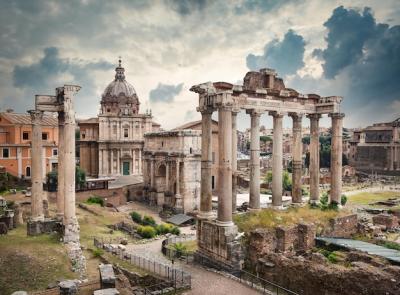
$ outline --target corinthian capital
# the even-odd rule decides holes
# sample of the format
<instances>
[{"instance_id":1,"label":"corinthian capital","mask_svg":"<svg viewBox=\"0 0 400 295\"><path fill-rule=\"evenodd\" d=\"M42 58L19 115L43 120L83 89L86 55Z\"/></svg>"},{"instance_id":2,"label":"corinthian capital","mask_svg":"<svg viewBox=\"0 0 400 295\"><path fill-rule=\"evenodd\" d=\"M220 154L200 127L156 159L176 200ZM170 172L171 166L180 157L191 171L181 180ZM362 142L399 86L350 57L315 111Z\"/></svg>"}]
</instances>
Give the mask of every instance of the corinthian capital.
<instances>
[{"instance_id":1,"label":"corinthian capital","mask_svg":"<svg viewBox=\"0 0 400 295\"><path fill-rule=\"evenodd\" d=\"M42 124L43 114L45 112L38 110L29 110L28 113L30 114L32 123L34 125L40 125Z\"/></svg>"}]
</instances>

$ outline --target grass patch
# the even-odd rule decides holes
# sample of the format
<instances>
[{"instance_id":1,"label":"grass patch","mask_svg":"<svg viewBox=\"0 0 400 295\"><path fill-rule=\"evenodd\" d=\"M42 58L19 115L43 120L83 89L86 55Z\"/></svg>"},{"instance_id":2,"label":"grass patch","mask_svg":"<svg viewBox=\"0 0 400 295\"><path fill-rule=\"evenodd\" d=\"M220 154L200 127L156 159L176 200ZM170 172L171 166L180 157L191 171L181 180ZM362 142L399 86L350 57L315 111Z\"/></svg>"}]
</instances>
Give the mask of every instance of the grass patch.
<instances>
[{"instance_id":1,"label":"grass patch","mask_svg":"<svg viewBox=\"0 0 400 295\"><path fill-rule=\"evenodd\" d=\"M26 234L26 226L21 226L9 232L8 235L0 236L0 294L10 294L18 290L32 291L45 289L49 284L61 279L73 279L79 276L71 271L71 265L65 250L57 235L42 235L34 237L28 237Z\"/></svg>"},{"instance_id":2,"label":"grass patch","mask_svg":"<svg viewBox=\"0 0 400 295\"><path fill-rule=\"evenodd\" d=\"M184 246L186 253L193 253L198 249L197 240L192 240L194 241L187 241L180 242L178 243ZM177 244L170 244L166 247L169 249L171 249L176 250L175 245Z\"/></svg>"},{"instance_id":3,"label":"grass patch","mask_svg":"<svg viewBox=\"0 0 400 295\"><path fill-rule=\"evenodd\" d=\"M379 245L389 249L397 250L400 251L400 244L395 242L389 241L383 241L379 243Z\"/></svg>"},{"instance_id":4,"label":"grass patch","mask_svg":"<svg viewBox=\"0 0 400 295\"><path fill-rule=\"evenodd\" d=\"M400 197L400 193L398 192L391 192L385 191L387 192L364 192L349 196L348 199L349 204L368 205L371 203L378 201L384 201L390 198L399 197ZM393 208L395 207L390 207Z\"/></svg>"},{"instance_id":5,"label":"grass patch","mask_svg":"<svg viewBox=\"0 0 400 295\"><path fill-rule=\"evenodd\" d=\"M97 196L93 196L89 197L85 203L90 204L97 204L103 207L104 205L104 199L101 198Z\"/></svg>"},{"instance_id":6,"label":"grass patch","mask_svg":"<svg viewBox=\"0 0 400 295\"><path fill-rule=\"evenodd\" d=\"M340 216L343 216L349 213L345 210L338 211L334 210L327 210L323 211L317 208L314 209L309 207L303 207L299 208L290 208L284 211L278 211L270 209L266 209L256 212L250 212L243 214L234 215L234 221L241 232L247 232L259 228L272 228L278 226L290 226L301 222L306 223L314 223L317 227L323 227L327 225L330 219Z\"/></svg>"}]
</instances>

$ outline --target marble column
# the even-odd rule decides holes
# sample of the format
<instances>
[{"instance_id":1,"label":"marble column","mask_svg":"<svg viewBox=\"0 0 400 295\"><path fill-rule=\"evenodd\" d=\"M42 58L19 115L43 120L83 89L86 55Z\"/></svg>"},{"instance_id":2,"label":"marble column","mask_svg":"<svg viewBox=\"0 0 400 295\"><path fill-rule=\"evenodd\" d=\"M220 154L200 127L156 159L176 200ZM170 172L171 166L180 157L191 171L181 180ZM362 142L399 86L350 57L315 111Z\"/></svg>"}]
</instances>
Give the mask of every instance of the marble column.
<instances>
[{"instance_id":1,"label":"marble column","mask_svg":"<svg viewBox=\"0 0 400 295\"><path fill-rule=\"evenodd\" d=\"M79 225L76 217L75 198L75 180L76 158L75 132L76 128L75 114L73 102L73 95L81 88L78 86L63 86L64 98L64 110L65 114L64 137L64 155L65 177L64 182L65 192L64 215L64 222L65 226L64 237L64 242L75 242L79 241Z\"/></svg>"},{"instance_id":2,"label":"marble column","mask_svg":"<svg viewBox=\"0 0 400 295\"><path fill-rule=\"evenodd\" d=\"M150 184L151 188L154 188L155 184L154 166L155 159L154 159L153 155L151 155L150 162Z\"/></svg>"},{"instance_id":3,"label":"marble column","mask_svg":"<svg viewBox=\"0 0 400 295\"><path fill-rule=\"evenodd\" d=\"M219 155L219 187L217 224L221 226L233 226L232 217L232 146L232 109L229 107L221 106L218 111L219 125L218 123Z\"/></svg>"},{"instance_id":4,"label":"marble column","mask_svg":"<svg viewBox=\"0 0 400 295\"><path fill-rule=\"evenodd\" d=\"M302 114L293 113L289 115L292 117L293 123L292 133L293 133L293 147L292 155L293 153L292 162L292 203L302 203L302 180L301 182L302 174Z\"/></svg>"},{"instance_id":5,"label":"marble column","mask_svg":"<svg viewBox=\"0 0 400 295\"><path fill-rule=\"evenodd\" d=\"M250 114L251 118L250 158L250 170L249 199L249 206L250 210L260 210L260 131L260 117L261 113L256 110L248 110L247 113Z\"/></svg>"},{"instance_id":6,"label":"marble column","mask_svg":"<svg viewBox=\"0 0 400 295\"><path fill-rule=\"evenodd\" d=\"M213 218L212 207L212 167L212 110L207 109L202 111L201 110L202 118L202 132L201 145L202 149L201 162L201 190L200 207L199 218Z\"/></svg>"},{"instance_id":7,"label":"marble column","mask_svg":"<svg viewBox=\"0 0 400 295\"><path fill-rule=\"evenodd\" d=\"M232 113L232 212L236 212L237 210L237 115L239 112L239 110L233 110Z\"/></svg>"},{"instance_id":8,"label":"marble column","mask_svg":"<svg viewBox=\"0 0 400 295\"><path fill-rule=\"evenodd\" d=\"M180 184L180 159L177 159L176 162L176 188L175 201L176 201L175 206L178 210L183 209L182 196L181 197Z\"/></svg>"},{"instance_id":9,"label":"marble column","mask_svg":"<svg viewBox=\"0 0 400 295\"><path fill-rule=\"evenodd\" d=\"M31 212L31 217L33 221L44 221L43 200L43 164L42 160L43 156L42 141L42 127L43 111L31 110L29 113L31 117L32 125L31 155L31 179L32 183Z\"/></svg>"},{"instance_id":10,"label":"marble column","mask_svg":"<svg viewBox=\"0 0 400 295\"><path fill-rule=\"evenodd\" d=\"M110 171L111 175L114 175L114 151L112 148L110 151Z\"/></svg>"},{"instance_id":11,"label":"marble column","mask_svg":"<svg viewBox=\"0 0 400 295\"><path fill-rule=\"evenodd\" d=\"M344 114L340 113L333 113L329 115L332 120L332 132L331 155L331 179L330 202L333 204L340 204L342 189L342 142L343 120Z\"/></svg>"},{"instance_id":12,"label":"marble column","mask_svg":"<svg viewBox=\"0 0 400 295\"><path fill-rule=\"evenodd\" d=\"M58 112L58 166L57 173L58 177L57 200L57 217L59 220L63 220L64 215L65 185L65 170L64 151L64 147L65 143L64 140L65 136L64 132L65 116L64 112Z\"/></svg>"},{"instance_id":13,"label":"marble column","mask_svg":"<svg viewBox=\"0 0 400 295\"><path fill-rule=\"evenodd\" d=\"M283 125L282 127L283 119L283 114L276 112L269 112L273 117L273 143L272 166L272 207L276 209L282 209L282 200L283 190L282 185L283 163L283 144L282 146L283 138Z\"/></svg>"},{"instance_id":14,"label":"marble column","mask_svg":"<svg viewBox=\"0 0 400 295\"><path fill-rule=\"evenodd\" d=\"M169 162L167 159L166 164L166 171L165 186L165 192L166 192L170 191L169 176L170 178L169 168L170 164L169 166Z\"/></svg>"},{"instance_id":15,"label":"marble column","mask_svg":"<svg viewBox=\"0 0 400 295\"><path fill-rule=\"evenodd\" d=\"M319 114L311 114L307 116L310 120L310 151L309 164L310 186L310 204L317 204L319 201L319 184L320 174L319 176L320 166L319 137L319 120L322 116Z\"/></svg>"}]
</instances>

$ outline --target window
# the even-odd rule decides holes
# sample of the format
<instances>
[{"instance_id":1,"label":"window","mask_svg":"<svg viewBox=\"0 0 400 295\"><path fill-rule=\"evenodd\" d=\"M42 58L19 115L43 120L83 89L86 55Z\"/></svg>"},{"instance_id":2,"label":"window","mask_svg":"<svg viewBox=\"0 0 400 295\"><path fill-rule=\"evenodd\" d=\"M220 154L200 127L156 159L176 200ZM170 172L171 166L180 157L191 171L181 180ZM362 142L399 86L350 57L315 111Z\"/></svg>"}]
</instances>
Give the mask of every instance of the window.
<instances>
[{"instance_id":1,"label":"window","mask_svg":"<svg viewBox=\"0 0 400 295\"><path fill-rule=\"evenodd\" d=\"M214 191L215 187L215 176L212 176L212 188Z\"/></svg>"},{"instance_id":2,"label":"window","mask_svg":"<svg viewBox=\"0 0 400 295\"><path fill-rule=\"evenodd\" d=\"M215 164L215 152L212 152L212 164Z\"/></svg>"},{"instance_id":3,"label":"window","mask_svg":"<svg viewBox=\"0 0 400 295\"><path fill-rule=\"evenodd\" d=\"M10 152L9 148L3 148L2 151L2 157L5 158L9 158L10 156Z\"/></svg>"},{"instance_id":4,"label":"window","mask_svg":"<svg viewBox=\"0 0 400 295\"><path fill-rule=\"evenodd\" d=\"M81 138L84 139L85 139L86 135L85 132L82 132L81 134Z\"/></svg>"},{"instance_id":5,"label":"window","mask_svg":"<svg viewBox=\"0 0 400 295\"><path fill-rule=\"evenodd\" d=\"M52 150L52 154L53 156L57 156L58 154L58 148L57 150L56 148Z\"/></svg>"},{"instance_id":6,"label":"window","mask_svg":"<svg viewBox=\"0 0 400 295\"><path fill-rule=\"evenodd\" d=\"M26 168L26 174L25 172L26 176L27 177L31 177L31 169L28 165Z\"/></svg>"},{"instance_id":7,"label":"window","mask_svg":"<svg viewBox=\"0 0 400 295\"><path fill-rule=\"evenodd\" d=\"M48 133L42 133L42 140L48 140Z\"/></svg>"},{"instance_id":8,"label":"window","mask_svg":"<svg viewBox=\"0 0 400 295\"><path fill-rule=\"evenodd\" d=\"M128 130L126 127L124 130L124 138L128 138Z\"/></svg>"},{"instance_id":9,"label":"window","mask_svg":"<svg viewBox=\"0 0 400 295\"><path fill-rule=\"evenodd\" d=\"M190 154L192 154L192 147L190 147Z\"/></svg>"},{"instance_id":10,"label":"window","mask_svg":"<svg viewBox=\"0 0 400 295\"><path fill-rule=\"evenodd\" d=\"M113 134L117 134L117 127L115 124L113 127Z\"/></svg>"},{"instance_id":11,"label":"window","mask_svg":"<svg viewBox=\"0 0 400 295\"><path fill-rule=\"evenodd\" d=\"M29 132L23 132L23 140L29 140Z\"/></svg>"}]
</instances>

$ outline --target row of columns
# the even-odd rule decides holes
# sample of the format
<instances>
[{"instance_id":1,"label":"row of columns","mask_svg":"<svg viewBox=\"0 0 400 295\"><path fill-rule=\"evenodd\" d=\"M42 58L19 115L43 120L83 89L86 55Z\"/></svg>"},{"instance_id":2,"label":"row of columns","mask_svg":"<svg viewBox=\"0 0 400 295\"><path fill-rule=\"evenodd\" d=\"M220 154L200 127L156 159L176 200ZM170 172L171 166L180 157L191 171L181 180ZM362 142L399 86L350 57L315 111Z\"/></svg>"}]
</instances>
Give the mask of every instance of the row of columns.
<instances>
[{"instance_id":1,"label":"row of columns","mask_svg":"<svg viewBox=\"0 0 400 295\"><path fill-rule=\"evenodd\" d=\"M219 154L219 187L217 223L223 226L228 226L232 224L232 214L236 209L236 185L237 155L236 123L237 111L228 106L223 106L218 109L219 122L218 126ZM212 195L211 180L212 150L212 132L211 123L212 109L205 108L200 111L202 115L202 149L201 172L201 200L199 218L212 218ZM257 110L246 110L251 118L250 165L250 193L249 206L250 210L260 210L260 117L262 113ZM273 171L272 188L272 207L278 209L282 208L283 138L283 112L269 112L273 117L273 143L272 166ZM341 177L342 171L342 120L344 115L339 113L329 114L332 119L331 186L330 198L332 203L340 203L342 181ZM292 198L292 203L302 203L302 198L301 180L302 176L302 121L303 115L299 113L289 113L293 121L293 147ZM316 203L319 199L319 121L321 114L310 114L311 126L310 161L310 202Z\"/></svg>"},{"instance_id":2,"label":"row of columns","mask_svg":"<svg viewBox=\"0 0 400 295\"><path fill-rule=\"evenodd\" d=\"M117 174L118 175L123 173L123 168L121 164L122 153L122 149L116 148L116 149L100 149L98 157L99 157L99 175L104 175L104 176ZM129 162L132 163L130 170L130 174L142 174L142 149L132 149L130 153L131 159ZM136 164L136 151L138 151L138 160ZM116 162L116 169L114 169L114 162ZM114 158L114 150L116 151L116 155Z\"/></svg>"}]
</instances>

